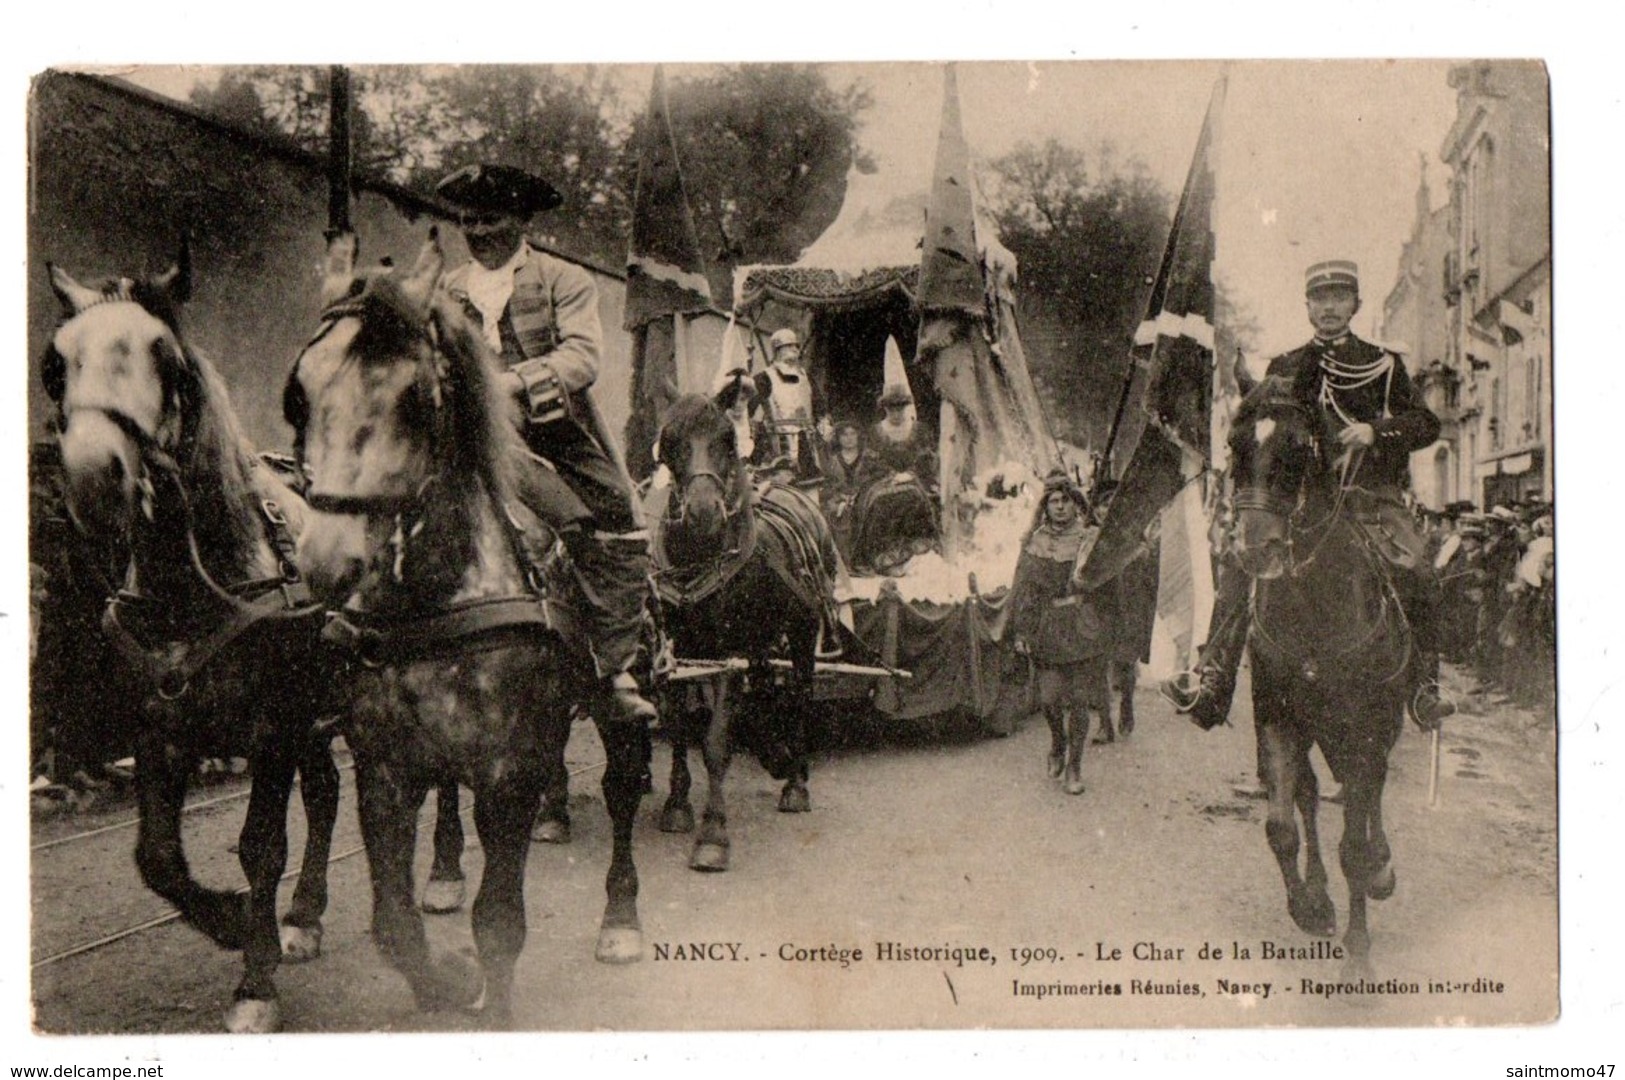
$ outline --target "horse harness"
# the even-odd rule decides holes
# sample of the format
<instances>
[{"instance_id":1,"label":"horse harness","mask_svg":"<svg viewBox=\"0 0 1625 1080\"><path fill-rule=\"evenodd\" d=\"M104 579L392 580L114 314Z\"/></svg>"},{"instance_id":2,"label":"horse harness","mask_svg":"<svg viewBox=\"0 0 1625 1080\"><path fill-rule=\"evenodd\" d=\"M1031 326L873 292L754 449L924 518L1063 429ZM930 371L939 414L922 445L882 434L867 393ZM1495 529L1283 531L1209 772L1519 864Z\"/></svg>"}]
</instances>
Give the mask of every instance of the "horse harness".
<instances>
[{"instance_id":1,"label":"horse harness","mask_svg":"<svg viewBox=\"0 0 1625 1080\"><path fill-rule=\"evenodd\" d=\"M402 615L384 615L354 610L330 610L320 639L371 668L501 646L517 634L554 633L566 639L574 632L575 617L551 598L546 569L533 558L525 541L526 531L507 505L498 505L498 515L528 589L525 594L463 601L435 609ZM395 525L391 540L395 581L402 581L406 545L423 529L422 515L442 481L440 472L427 477L411 495L330 495L314 491L305 496L310 507L321 514L393 516ZM435 418L434 441L446 439L445 372L438 323L430 316L412 327L429 344L433 358L420 376L427 387ZM315 344L344 317L361 316L366 308L365 292L354 292L323 309L320 326L305 349ZM302 457L303 423L296 423L296 448Z\"/></svg>"},{"instance_id":2,"label":"horse harness","mask_svg":"<svg viewBox=\"0 0 1625 1080\"><path fill-rule=\"evenodd\" d=\"M1324 657L1308 656L1268 633L1267 606L1262 597L1268 593L1254 580L1250 594L1251 623L1263 642L1281 656L1288 657L1313 682L1322 670L1370 649L1388 623L1390 609L1398 612L1405 645L1396 669L1380 681L1384 686L1407 671L1415 640L1389 568L1392 561L1376 548L1369 529L1359 521L1347 521L1362 550L1375 569L1380 581L1381 609L1368 630L1353 643ZM1349 494L1366 490L1353 484L1364 456L1358 449L1344 461L1338 475L1337 494L1329 511L1316 522L1296 524L1306 509L1301 491L1295 503L1262 488L1239 488L1232 499L1236 509L1257 509L1287 517L1288 581L1298 579L1314 564L1339 522L1345 521L1343 510ZM1305 559L1295 559L1293 534L1318 535ZM1312 441L1315 459L1326 467L1321 437L1317 434ZM1300 402L1278 402L1293 411L1308 416L1312 411Z\"/></svg>"},{"instance_id":3,"label":"horse harness","mask_svg":"<svg viewBox=\"0 0 1625 1080\"><path fill-rule=\"evenodd\" d=\"M225 613L198 636L152 643L153 630L176 614L154 597L123 588L109 598L102 617L102 628L120 654L141 674L159 698L174 702L188 692L193 679L246 634L265 623L288 628L319 617L323 609L313 598L294 561L295 543L279 503L264 497L256 505L262 529L277 554L280 572L274 577L250 579L226 585L220 584L202 562L191 505L172 457L156 445L143 445L143 458L173 480L185 519L188 562L193 573Z\"/></svg>"},{"instance_id":4,"label":"horse harness","mask_svg":"<svg viewBox=\"0 0 1625 1080\"><path fill-rule=\"evenodd\" d=\"M278 555L279 575L221 585L204 565L196 534L194 512L174 453L130 415L117 407L100 405L61 406L64 422L77 410L100 413L136 445L143 469L136 480L143 515L152 519L157 495L154 473L173 483L185 523L188 566L226 613L202 635L151 643L152 633L163 620L174 621L176 613L156 598L124 588L110 594L101 619L102 628L117 651L147 682L153 694L165 701L175 701L187 693L194 678L252 629L267 621L288 626L319 615L322 607L314 602L293 560L295 543L278 502L262 497L256 508L266 537ZM130 279L118 279L88 308L108 303L139 303ZM46 361L47 390L60 405L65 388L59 374L65 363L53 348ZM185 371L185 351L183 346L179 359Z\"/></svg>"}]
</instances>

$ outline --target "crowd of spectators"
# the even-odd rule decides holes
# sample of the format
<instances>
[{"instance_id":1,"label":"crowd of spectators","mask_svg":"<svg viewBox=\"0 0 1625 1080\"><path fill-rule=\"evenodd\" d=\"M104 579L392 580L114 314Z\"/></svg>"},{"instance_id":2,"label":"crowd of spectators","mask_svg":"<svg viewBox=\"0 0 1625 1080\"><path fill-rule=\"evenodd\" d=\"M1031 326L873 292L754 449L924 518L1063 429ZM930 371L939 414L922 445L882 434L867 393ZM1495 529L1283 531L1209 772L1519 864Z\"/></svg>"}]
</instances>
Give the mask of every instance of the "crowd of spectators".
<instances>
[{"instance_id":1,"label":"crowd of spectators","mask_svg":"<svg viewBox=\"0 0 1625 1080\"><path fill-rule=\"evenodd\" d=\"M1477 512L1471 503L1454 503L1439 511L1422 511L1422 522L1442 589L1441 644L1445 660L1472 671L1481 689L1502 692L1520 706L1555 711L1556 615L1554 516L1552 503L1533 500L1492 507L1488 512Z\"/></svg>"}]
</instances>

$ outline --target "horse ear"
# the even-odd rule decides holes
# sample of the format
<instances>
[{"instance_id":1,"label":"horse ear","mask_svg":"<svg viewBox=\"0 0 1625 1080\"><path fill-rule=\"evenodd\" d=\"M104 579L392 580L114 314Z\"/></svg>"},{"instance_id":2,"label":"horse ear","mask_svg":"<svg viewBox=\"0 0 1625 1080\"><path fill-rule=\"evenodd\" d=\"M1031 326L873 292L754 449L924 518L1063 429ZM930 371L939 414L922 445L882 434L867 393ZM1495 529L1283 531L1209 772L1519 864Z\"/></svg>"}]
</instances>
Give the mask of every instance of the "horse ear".
<instances>
[{"instance_id":1,"label":"horse ear","mask_svg":"<svg viewBox=\"0 0 1625 1080\"><path fill-rule=\"evenodd\" d=\"M421 310L427 310L430 298L444 268L445 256L439 240L438 227L431 227L428 238L420 250L415 263L401 287L403 295Z\"/></svg>"},{"instance_id":2,"label":"horse ear","mask_svg":"<svg viewBox=\"0 0 1625 1080\"><path fill-rule=\"evenodd\" d=\"M347 231L335 234L329 238L323 270L323 282L321 292L321 300L324 305L330 305L347 295L353 276L358 247L358 241L356 235Z\"/></svg>"},{"instance_id":3,"label":"horse ear","mask_svg":"<svg viewBox=\"0 0 1625 1080\"><path fill-rule=\"evenodd\" d=\"M47 268L51 281L53 290L68 313L75 314L99 301L100 295L97 291L80 284L65 271L53 264L47 263Z\"/></svg>"},{"instance_id":4,"label":"horse ear","mask_svg":"<svg viewBox=\"0 0 1625 1080\"><path fill-rule=\"evenodd\" d=\"M177 303L184 303L190 300L192 292L192 271L189 239L183 232L176 260L169 269L154 279L154 283L162 289Z\"/></svg>"}]
</instances>

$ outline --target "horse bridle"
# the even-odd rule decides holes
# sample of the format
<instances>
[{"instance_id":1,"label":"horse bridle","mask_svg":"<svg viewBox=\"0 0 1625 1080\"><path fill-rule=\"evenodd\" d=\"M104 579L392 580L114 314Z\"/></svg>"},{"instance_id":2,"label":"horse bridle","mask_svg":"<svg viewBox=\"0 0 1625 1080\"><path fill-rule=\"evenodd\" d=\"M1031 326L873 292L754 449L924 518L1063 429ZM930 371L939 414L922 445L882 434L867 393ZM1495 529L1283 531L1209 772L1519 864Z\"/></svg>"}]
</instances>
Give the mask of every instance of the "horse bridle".
<instances>
[{"instance_id":1,"label":"horse bridle","mask_svg":"<svg viewBox=\"0 0 1625 1080\"><path fill-rule=\"evenodd\" d=\"M421 518L433 492L441 485L442 475L435 471L420 481L412 492L403 494L331 494L312 489L306 496L306 502L316 512L333 515L394 518L395 526L392 542L395 548L395 573L399 580L406 542L421 528ZM430 359L414 358L413 362L419 369L419 381L433 384L431 395L435 418L430 437L434 447L441 442L445 425L444 390L441 373L435 368L441 347L438 327L432 317L425 317L422 321L406 323L430 349ZM344 318L362 316L367 308L364 294L356 294L329 305L322 311L320 326L300 355L319 342ZM304 470L304 419L302 415L296 424L295 454L300 472ZM297 377L297 359L289 380Z\"/></svg>"},{"instance_id":2,"label":"horse bridle","mask_svg":"<svg viewBox=\"0 0 1625 1080\"><path fill-rule=\"evenodd\" d=\"M1337 522L1348 493L1355 488L1354 480L1363 461L1363 452L1357 450L1351 456L1338 479L1337 494L1329 511L1316 522L1301 521L1307 505L1303 495L1306 477L1300 480L1297 491L1290 497L1278 494L1262 486L1238 487L1232 496L1232 506L1237 510L1256 510L1286 518L1288 523L1286 542L1290 576L1296 577L1312 565L1332 532L1332 526ZM1284 400L1271 403L1271 407L1309 418L1313 432L1314 411L1299 401ZM1294 557L1293 533L1318 536L1307 555L1300 561ZM1324 469L1326 465L1322 438L1319 432L1312 434L1312 451L1315 461Z\"/></svg>"},{"instance_id":3,"label":"horse bridle","mask_svg":"<svg viewBox=\"0 0 1625 1080\"><path fill-rule=\"evenodd\" d=\"M707 469L690 472L678 483L675 493L676 497L668 501L666 513L667 520L673 524L683 524L687 517L683 508L686 501L686 493L695 481L705 479L714 483L722 497L724 514L723 524L724 528L739 515L745 504L745 492L737 482L733 485L735 489L731 501L729 497L730 486L727 480L714 470Z\"/></svg>"}]
</instances>

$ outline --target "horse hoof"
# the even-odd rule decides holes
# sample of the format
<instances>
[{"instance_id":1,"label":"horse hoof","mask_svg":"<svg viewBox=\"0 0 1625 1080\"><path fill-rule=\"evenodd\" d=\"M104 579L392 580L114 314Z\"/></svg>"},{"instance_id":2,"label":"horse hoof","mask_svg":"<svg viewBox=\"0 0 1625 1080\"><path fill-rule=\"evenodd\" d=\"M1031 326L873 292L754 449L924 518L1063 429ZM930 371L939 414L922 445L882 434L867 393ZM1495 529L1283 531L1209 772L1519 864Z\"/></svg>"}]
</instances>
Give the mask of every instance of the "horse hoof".
<instances>
[{"instance_id":1,"label":"horse hoof","mask_svg":"<svg viewBox=\"0 0 1625 1080\"><path fill-rule=\"evenodd\" d=\"M1390 862L1383 866L1371 879L1367 888L1367 896L1371 899L1379 901L1388 899L1394 894L1397 884L1397 876Z\"/></svg>"},{"instance_id":2,"label":"horse hoof","mask_svg":"<svg viewBox=\"0 0 1625 1080\"><path fill-rule=\"evenodd\" d=\"M805 787L796 786L784 788L778 803L778 811L782 813L805 813L810 811L810 794Z\"/></svg>"},{"instance_id":3,"label":"horse hoof","mask_svg":"<svg viewBox=\"0 0 1625 1080\"><path fill-rule=\"evenodd\" d=\"M1340 974L1341 979L1352 982L1362 979L1371 979L1374 975L1374 970L1367 956L1359 955L1351 955L1341 967Z\"/></svg>"},{"instance_id":4,"label":"horse hoof","mask_svg":"<svg viewBox=\"0 0 1625 1080\"><path fill-rule=\"evenodd\" d=\"M1063 786L1063 791L1069 795L1082 795L1085 791L1085 785L1080 777L1070 777L1065 782Z\"/></svg>"},{"instance_id":5,"label":"horse hoof","mask_svg":"<svg viewBox=\"0 0 1625 1080\"><path fill-rule=\"evenodd\" d=\"M663 808L658 823L660 831L668 833L686 833L692 831L695 824L692 807L667 805Z\"/></svg>"},{"instance_id":6,"label":"horse hoof","mask_svg":"<svg viewBox=\"0 0 1625 1080\"><path fill-rule=\"evenodd\" d=\"M306 927L284 924L279 929L283 961L289 963L300 963L313 960L321 956L322 930L321 926Z\"/></svg>"},{"instance_id":7,"label":"horse hoof","mask_svg":"<svg viewBox=\"0 0 1625 1080\"><path fill-rule=\"evenodd\" d=\"M571 843L571 826L566 822L555 819L544 819L535 824L531 833L531 838L534 842L561 845Z\"/></svg>"},{"instance_id":8,"label":"horse hoof","mask_svg":"<svg viewBox=\"0 0 1625 1080\"><path fill-rule=\"evenodd\" d=\"M689 863L691 869L703 872L721 872L728 870L729 856L728 846L712 843L696 844Z\"/></svg>"},{"instance_id":9,"label":"horse hoof","mask_svg":"<svg viewBox=\"0 0 1625 1080\"><path fill-rule=\"evenodd\" d=\"M234 1034L271 1034L280 1030L280 1009L276 1000L244 999L234 1002L225 1015L224 1021L227 1031Z\"/></svg>"},{"instance_id":10,"label":"horse hoof","mask_svg":"<svg viewBox=\"0 0 1625 1080\"><path fill-rule=\"evenodd\" d=\"M441 953L434 958L431 970L431 985L426 995L420 999L420 1006L426 1010L451 1009L476 1013L484 1007L486 991L483 971L475 961L460 953Z\"/></svg>"},{"instance_id":11,"label":"horse hoof","mask_svg":"<svg viewBox=\"0 0 1625 1080\"><path fill-rule=\"evenodd\" d=\"M1300 903L1289 903L1289 910L1294 922L1303 932L1319 938L1330 938L1336 933L1336 919L1335 908L1328 896L1317 900Z\"/></svg>"},{"instance_id":12,"label":"horse hoof","mask_svg":"<svg viewBox=\"0 0 1625 1080\"><path fill-rule=\"evenodd\" d=\"M1047 774L1050 779L1059 779L1064 769L1064 754L1057 752L1051 752L1048 757L1047 762Z\"/></svg>"},{"instance_id":13,"label":"horse hoof","mask_svg":"<svg viewBox=\"0 0 1625 1080\"><path fill-rule=\"evenodd\" d=\"M600 932L595 951L595 959L599 962L609 964L625 964L639 961L643 954L643 936L640 928L632 927L603 927Z\"/></svg>"},{"instance_id":14,"label":"horse hoof","mask_svg":"<svg viewBox=\"0 0 1625 1080\"><path fill-rule=\"evenodd\" d=\"M464 905L466 893L464 880L437 880L431 879L426 886L421 905L423 912L431 914L446 914L458 911Z\"/></svg>"}]
</instances>

